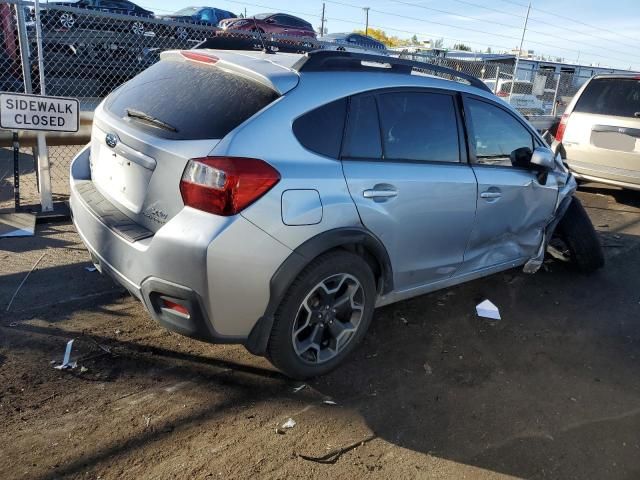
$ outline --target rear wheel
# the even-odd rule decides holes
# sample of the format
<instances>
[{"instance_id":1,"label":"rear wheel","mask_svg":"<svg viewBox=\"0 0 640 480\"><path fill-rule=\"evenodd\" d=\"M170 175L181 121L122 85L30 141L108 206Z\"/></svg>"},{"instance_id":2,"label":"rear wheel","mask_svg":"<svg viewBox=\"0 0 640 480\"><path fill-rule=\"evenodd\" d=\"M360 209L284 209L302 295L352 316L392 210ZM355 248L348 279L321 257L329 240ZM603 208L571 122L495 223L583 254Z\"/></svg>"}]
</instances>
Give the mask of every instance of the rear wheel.
<instances>
[{"instance_id":1,"label":"rear wheel","mask_svg":"<svg viewBox=\"0 0 640 480\"><path fill-rule=\"evenodd\" d=\"M319 257L303 270L291 286L275 315L273 328L267 350L268 356L275 366L292 378L302 379L324 374L336 367L353 351L368 329L373 313L376 293L374 277L368 264L360 256L344 251L335 251Z\"/></svg>"},{"instance_id":2,"label":"rear wheel","mask_svg":"<svg viewBox=\"0 0 640 480\"><path fill-rule=\"evenodd\" d=\"M551 242L551 246L580 271L584 273L591 273L604 266L604 257L601 245L592 223L580 201L574 197L565 214L558 225L555 234L555 238Z\"/></svg>"}]
</instances>

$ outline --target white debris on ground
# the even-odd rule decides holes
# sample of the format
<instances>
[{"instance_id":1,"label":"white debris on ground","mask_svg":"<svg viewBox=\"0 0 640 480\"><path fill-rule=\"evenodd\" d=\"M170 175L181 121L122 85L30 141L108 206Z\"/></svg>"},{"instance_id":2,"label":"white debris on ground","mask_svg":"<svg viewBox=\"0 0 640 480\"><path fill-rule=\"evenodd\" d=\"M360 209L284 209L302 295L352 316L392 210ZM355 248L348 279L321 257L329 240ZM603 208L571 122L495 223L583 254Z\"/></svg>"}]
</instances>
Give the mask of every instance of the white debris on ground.
<instances>
[{"instance_id":1,"label":"white debris on ground","mask_svg":"<svg viewBox=\"0 0 640 480\"><path fill-rule=\"evenodd\" d=\"M77 366L77 362L70 363L70 358L73 344L74 340L68 341L66 347L62 363L59 365L53 367L59 370L63 370L67 368L74 368Z\"/></svg>"},{"instance_id":2,"label":"white debris on ground","mask_svg":"<svg viewBox=\"0 0 640 480\"><path fill-rule=\"evenodd\" d=\"M501 320L501 318L498 307L488 300L485 300L476 306L477 316L482 317L494 320Z\"/></svg>"}]
</instances>

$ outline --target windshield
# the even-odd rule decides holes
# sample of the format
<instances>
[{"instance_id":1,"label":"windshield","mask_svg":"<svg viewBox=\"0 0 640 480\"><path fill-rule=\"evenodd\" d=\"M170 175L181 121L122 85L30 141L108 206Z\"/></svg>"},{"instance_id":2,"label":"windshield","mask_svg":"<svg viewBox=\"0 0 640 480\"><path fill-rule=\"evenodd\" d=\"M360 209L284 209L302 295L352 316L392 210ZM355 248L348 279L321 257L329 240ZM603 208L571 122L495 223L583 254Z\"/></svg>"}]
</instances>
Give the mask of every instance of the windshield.
<instances>
[{"instance_id":1,"label":"windshield","mask_svg":"<svg viewBox=\"0 0 640 480\"><path fill-rule=\"evenodd\" d=\"M196 7L188 7L180 10L174 13L174 15L179 16L192 16L197 14L200 10L200 8Z\"/></svg>"}]
</instances>

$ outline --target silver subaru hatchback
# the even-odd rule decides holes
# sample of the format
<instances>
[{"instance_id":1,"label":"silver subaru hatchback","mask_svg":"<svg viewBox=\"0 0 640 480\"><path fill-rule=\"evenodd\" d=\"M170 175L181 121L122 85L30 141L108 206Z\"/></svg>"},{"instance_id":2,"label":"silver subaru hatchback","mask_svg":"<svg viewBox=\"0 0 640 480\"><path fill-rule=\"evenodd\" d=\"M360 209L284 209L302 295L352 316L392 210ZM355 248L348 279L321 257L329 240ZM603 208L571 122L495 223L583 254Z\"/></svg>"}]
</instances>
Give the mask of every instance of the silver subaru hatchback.
<instances>
[{"instance_id":1,"label":"silver subaru hatchback","mask_svg":"<svg viewBox=\"0 0 640 480\"><path fill-rule=\"evenodd\" d=\"M489 91L481 81L446 68L387 57L329 50L295 55L201 49L162 53L162 60L113 92L95 111L91 143L76 156L71 167L71 206L75 225L98 269L116 280L142 301L154 319L173 331L210 342L244 344L252 353L265 355L290 377L301 378L322 374L337 366L357 346L372 320L374 308L519 266L534 273L550 248L585 273L603 266L603 255L591 222L574 194L576 181L523 117Z\"/></svg>"}]
</instances>

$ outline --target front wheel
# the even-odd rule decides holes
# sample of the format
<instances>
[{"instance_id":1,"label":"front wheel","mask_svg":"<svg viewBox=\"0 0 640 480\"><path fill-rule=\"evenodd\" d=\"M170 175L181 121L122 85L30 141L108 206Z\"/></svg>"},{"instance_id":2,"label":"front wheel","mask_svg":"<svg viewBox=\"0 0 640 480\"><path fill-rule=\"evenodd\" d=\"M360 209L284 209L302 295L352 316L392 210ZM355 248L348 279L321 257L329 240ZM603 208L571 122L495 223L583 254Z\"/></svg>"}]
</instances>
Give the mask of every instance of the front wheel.
<instances>
[{"instance_id":1,"label":"front wheel","mask_svg":"<svg viewBox=\"0 0 640 480\"><path fill-rule=\"evenodd\" d=\"M561 251L568 261L583 273L591 273L604 266L604 254L596 232L587 213L579 200L574 197L565 214L559 223L555 233L555 237L550 244L556 243L556 250Z\"/></svg>"},{"instance_id":2,"label":"front wheel","mask_svg":"<svg viewBox=\"0 0 640 480\"><path fill-rule=\"evenodd\" d=\"M367 262L357 255L344 251L336 251L320 256L304 269L293 283L275 314L273 327L267 349L268 356L274 365L292 378L302 379L325 374L339 365L353 350L367 331L373 314L376 294L374 276Z\"/></svg>"}]
</instances>

